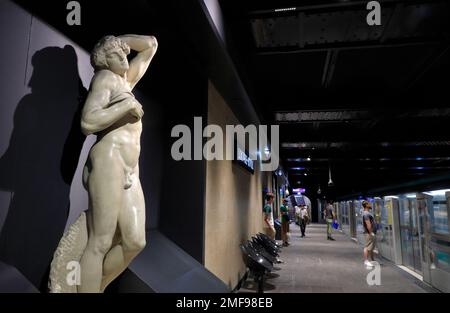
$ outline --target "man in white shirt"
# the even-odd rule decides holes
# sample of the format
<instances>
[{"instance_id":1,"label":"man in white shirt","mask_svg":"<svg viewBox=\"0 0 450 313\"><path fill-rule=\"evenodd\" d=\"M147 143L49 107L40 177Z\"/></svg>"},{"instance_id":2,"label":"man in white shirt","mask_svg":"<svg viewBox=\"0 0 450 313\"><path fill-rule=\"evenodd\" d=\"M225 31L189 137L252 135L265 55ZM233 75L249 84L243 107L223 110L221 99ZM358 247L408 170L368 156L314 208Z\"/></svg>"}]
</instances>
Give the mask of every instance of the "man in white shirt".
<instances>
[{"instance_id":1,"label":"man in white shirt","mask_svg":"<svg viewBox=\"0 0 450 313\"><path fill-rule=\"evenodd\" d=\"M265 205L263 210L264 212L264 220L266 232L267 235L274 240L275 240L276 231L275 230L274 226L273 209L272 205L274 200L274 195L271 193L267 193L265 197L266 201L266 205Z\"/></svg>"},{"instance_id":2,"label":"man in white shirt","mask_svg":"<svg viewBox=\"0 0 450 313\"><path fill-rule=\"evenodd\" d=\"M301 236L303 239L305 236L306 226L309 221L309 217L308 213L307 206L302 206L300 212L300 226L302 235Z\"/></svg>"}]
</instances>

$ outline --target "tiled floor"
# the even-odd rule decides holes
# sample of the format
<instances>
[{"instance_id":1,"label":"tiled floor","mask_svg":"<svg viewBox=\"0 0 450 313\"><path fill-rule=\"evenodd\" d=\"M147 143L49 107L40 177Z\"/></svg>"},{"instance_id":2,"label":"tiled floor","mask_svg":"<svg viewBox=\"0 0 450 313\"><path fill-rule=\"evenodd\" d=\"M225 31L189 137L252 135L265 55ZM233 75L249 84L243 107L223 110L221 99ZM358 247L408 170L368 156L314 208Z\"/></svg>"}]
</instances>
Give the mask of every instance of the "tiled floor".
<instances>
[{"instance_id":1,"label":"tiled floor","mask_svg":"<svg viewBox=\"0 0 450 313\"><path fill-rule=\"evenodd\" d=\"M370 271L365 268L363 263L362 246L358 245L347 236L337 231L333 235L336 241L326 241L326 230L325 225L308 225L306 232L306 237L301 239L298 225L291 224L291 246L282 249L281 258L286 263L277 265L275 270L266 281L265 292L276 292L280 293L297 292L385 292L392 293L399 292L422 293L427 291L420 286L421 284L417 279L385 260L379 260L381 264L381 285L368 286L366 278ZM240 292L254 292L255 288L249 278Z\"/></svg>"}]
</instances>

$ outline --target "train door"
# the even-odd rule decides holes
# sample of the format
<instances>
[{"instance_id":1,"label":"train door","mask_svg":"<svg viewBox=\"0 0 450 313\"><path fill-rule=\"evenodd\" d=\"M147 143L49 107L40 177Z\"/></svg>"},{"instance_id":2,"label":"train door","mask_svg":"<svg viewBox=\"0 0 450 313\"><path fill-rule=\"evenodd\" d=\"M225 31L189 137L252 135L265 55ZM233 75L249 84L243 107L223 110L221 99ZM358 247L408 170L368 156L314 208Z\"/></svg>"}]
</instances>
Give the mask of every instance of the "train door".
<instances>
[{"instance_id":1,"label":"train door","mask_svg":"<svg viewBox=\"0 0 450 313\"><path fill-rule=\"evenodd\" d=\"M418 220L417 207L416 194L411 195L405 195L400 198L400 226L401 248L403 265L420 274L422 274L422 266L421 257L420 240Z\"/></svg>"},{"instance_id":2,"label":"train door","mask_svg":"<svg viewBox=\"0 0 450 313\"><path fill-rule=\"evenodd\" d=\"M348 201L349 213L350 232L350 234L352 238L356 238L356 219L355 206L353 201Z\"/></svg>"},{"instance_id":3,"label":"train door","mask_svg":"<svg viewBox=\"0 0 450 313\"><path fill-rule=\"evenodd\" d=\"M437 191L428 192L417 195L417 203L419 219L419 232L421 232L422 263L423 277L424 281L432 285L443 292L450 292L450 231L449 227L450 213L450 190L441 190Z\"/></svg>"},{"instance_id":4,"label":"train door","mask_svg":"<svg viewBox=\"0 0 450 313\"><path fill-rule=\"evenodd\" d=\"M393 247L392 224L392 219L389 218L388 211L384 205L384 201L380 198L376 198L373 209L375 214L375 218L377 225L377 246L380 254L384 257L390 260L394 260L392 248ZM391 205L391 201L387 199L387 205Z\"/></svg>"}]
</instances>

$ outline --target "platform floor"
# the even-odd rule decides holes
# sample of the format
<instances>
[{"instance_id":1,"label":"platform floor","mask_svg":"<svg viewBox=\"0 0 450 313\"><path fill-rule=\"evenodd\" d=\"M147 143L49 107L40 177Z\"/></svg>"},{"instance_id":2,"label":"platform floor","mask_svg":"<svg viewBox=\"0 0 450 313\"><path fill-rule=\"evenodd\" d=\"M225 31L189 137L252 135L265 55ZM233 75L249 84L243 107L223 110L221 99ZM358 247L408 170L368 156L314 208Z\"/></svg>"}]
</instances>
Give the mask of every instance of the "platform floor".
<instances>
[{"instance_id":1,"label":"platform floor","mask_svg":"<svg viewBox=\"0 0 450 313\"><path fill-rule=\"evenodd\" d=\"M326 241L326 226L317 224L308 225L305 238L301 238L299 227L291 223L291 245L282 249L281 258L285 263L277 265L275 270L267 280L265 286L265 292L282 293L310 293L321 292L348 293L352 292L363 293L379 292L392 293L417 293L432 292L433 290L411 275L385 259L377 259L381 265L381 286L368 286L366 278L370 271L366 269L363 263L363 255L362 246L351 240L348 236L336 230L333 235L335 241ZM243 285L241 292L255 292L256 288L250 278Z\"/></svg>"}]
</instances>

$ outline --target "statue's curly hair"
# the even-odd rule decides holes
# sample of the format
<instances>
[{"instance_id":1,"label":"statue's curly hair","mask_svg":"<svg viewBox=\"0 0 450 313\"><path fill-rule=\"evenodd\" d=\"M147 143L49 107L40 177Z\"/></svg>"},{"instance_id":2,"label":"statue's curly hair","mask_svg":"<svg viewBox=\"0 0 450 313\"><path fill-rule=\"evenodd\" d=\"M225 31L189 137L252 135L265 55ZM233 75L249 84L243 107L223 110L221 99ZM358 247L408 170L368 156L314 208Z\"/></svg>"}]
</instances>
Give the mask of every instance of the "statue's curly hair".
<instances>
[{"instance_id":1,"label":"statue's curly hair","mask_svg":"<svg viewBox=\"0 0 450 313\"><path fill-rule=\"evenodd\" d=\"M99 41L95 46L91 53L91 64L96 70L107 69L108 67L106 60L106 56L111 49L121 48L127 56L130 52L130 48L127 43L126 43L119 38L111 35L108 35L99 40Z\"/></svg>"}]
</instances>

